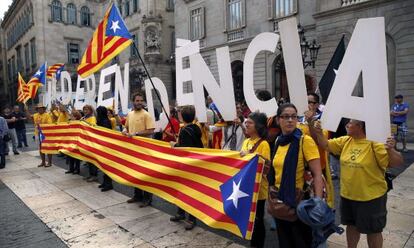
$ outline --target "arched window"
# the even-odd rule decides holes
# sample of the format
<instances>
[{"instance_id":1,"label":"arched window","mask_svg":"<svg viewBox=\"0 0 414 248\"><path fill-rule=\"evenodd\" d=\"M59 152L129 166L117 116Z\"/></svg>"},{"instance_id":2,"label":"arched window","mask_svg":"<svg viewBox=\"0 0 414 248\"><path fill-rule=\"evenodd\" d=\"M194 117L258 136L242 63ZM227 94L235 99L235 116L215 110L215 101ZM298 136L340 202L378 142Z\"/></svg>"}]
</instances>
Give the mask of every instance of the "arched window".
<instances>
[{"instance_id":1,"label":"arched window","mask_svg":"<svg viewBox=\"0 0 414 248\"><path fill-rule=\"evenodd\" d=\"M56 21L58 22L62 21L62 7L61 2L57 0L53 0L51 5L51 9L52 21Z\"/></svg>"},{"instance_id":2,"label":"arched window","mask_svg":"<svg viewBox=\"0 0 414 248\"><path fill-rule=\"evenodd\" d=\"M77 20L77 16L76 7L73 3L69 3L67 6L67 23L72 24L76 24Z\"/></svg>"},{"instance_id":3,"label":"arched window","mask_svg":"<svg viewBox=\"0 0 414 248\"><path fill-rule=\"evenodd\" d=\"M81 25L86 26L90 26L91 24L90 15L90 11L88 7L87 6L83 6L81 9Z\"/></svg>"}]
</instances>

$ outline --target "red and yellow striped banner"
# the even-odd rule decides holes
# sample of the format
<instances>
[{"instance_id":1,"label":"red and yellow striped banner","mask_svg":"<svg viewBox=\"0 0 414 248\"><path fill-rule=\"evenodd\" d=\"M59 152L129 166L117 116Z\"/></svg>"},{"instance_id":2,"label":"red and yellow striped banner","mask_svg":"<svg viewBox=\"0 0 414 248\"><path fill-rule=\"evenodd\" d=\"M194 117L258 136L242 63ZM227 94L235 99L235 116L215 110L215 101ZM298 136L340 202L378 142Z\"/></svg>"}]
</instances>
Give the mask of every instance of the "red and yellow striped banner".
<instances>
[{"instance_id":1,"label":"red and yellow striped banner","mask_svg":"<svg viewBox=\"0 0 414 248\"><path fill-rule=\"evenodd\" d=\"M251 154L241 157L238 152L193 148L171 148L169 143L146 138L138 137L129 138L118 132L96 126L91 126L84 122L75 121L70 123L41 125L41 129L45 137L42 143L41 152L48 154L55 154L60 152L95 165L118 183L139 188L154 194L180 207L211 227L226 230L246 239L251 239L258 195L263 167L261 163L257 166L249 220L246 235L242 235L238 225L224 212L223 201L220 186L229 180L244 168L255 155Z\"/></svg>"}]
</instances>

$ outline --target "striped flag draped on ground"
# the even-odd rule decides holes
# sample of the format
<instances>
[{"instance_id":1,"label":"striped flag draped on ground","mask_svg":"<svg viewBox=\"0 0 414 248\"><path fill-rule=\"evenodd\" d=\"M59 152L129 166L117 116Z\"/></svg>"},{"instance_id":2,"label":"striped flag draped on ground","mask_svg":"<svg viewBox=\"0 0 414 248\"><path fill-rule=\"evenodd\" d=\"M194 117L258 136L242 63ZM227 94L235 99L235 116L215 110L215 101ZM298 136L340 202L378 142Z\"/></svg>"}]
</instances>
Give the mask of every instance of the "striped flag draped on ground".
<instances>
[{"instance_id":1,"label":"striped flag draped on ground","mask_svg":"<svg viewBox=\"0 0 414 248\"><path fill-rule=\"evenodd\" d=\"M93 163L106 174L119 183L140 188L156 195L180 207L211 227L226 230L246 239L251 239L258 195L263 167L262 163L258 163L258 157L253 154L240 158L239 152L192 148L171 149L169 143L138 137L129 138L118 132L103 128L90 125L84 122L71 122L66 124L46 125L40 125L44 136L41 149L42 153L53 154L61 152L76 158Z\"/></svg>"},{"instance_id":2,"label":"striped flag draped on ground","mask_svg":"<svg viewBox=\"0 0 414 248\"><path fill-rule=\"evenodd\" d=\"M18 95L16 100L17 102L26 103L30 98L30 93L28 85L26 83L22 77L20 73L18 73Z\"/></svg>"},{"instance_id":3,"label":"striped flag draped on ground","mask_svg":"<svg viewBox=\"0 0 414 248\"><path fill-rule=\"evenodd\" d=\"M64 67L64 63L57 63L48 67L47 72L47 78L52 78L53 74L56 74L56 79L59 80L60 76L60 72L62 71Z\"/></svg>"},{"instance_id":4,"label":"striped flag draped on ground","mask_svg":"<svg viewBox=\"0 0 414 248\"><path fill-rule=\"evenodd\" d=\"M126 48L132 43L132 38L117 8L113 3L108 9L103 19L99 24L92 37L83 56L80 64L78 67L78 74L84 78L99 70L103 66Z\"/></svg>"}]
</instances>

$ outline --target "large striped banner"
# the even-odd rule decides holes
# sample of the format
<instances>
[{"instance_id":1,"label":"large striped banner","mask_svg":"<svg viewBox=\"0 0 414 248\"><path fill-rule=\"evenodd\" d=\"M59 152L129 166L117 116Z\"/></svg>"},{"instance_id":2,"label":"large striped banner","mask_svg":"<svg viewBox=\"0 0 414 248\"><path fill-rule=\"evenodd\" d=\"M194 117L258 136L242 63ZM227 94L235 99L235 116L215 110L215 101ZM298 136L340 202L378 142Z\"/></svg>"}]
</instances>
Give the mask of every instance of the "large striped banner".
<instances>
[{"instance_id":1,"label":"large striped banner","mask_svg":"<svg viewBox=\"0 0 414 248\"><path fill-rule=\"evenodd\" d=\"M146 138L138 137L129 138L118 132L76 121L63 124L49 124L41 125L41 130L45 138L42 143L41 152L48 154L55 154L60 152L84 161L92 163L118 183L139 188L152 193L176 205L211 227L226 230L246 239L251 239L258 195L263 168L262 163L258 163L258 157L252 154L241 157L238 152L209 149L189 148L171 148L168 143Z\"/></svg>"}]
</instances>

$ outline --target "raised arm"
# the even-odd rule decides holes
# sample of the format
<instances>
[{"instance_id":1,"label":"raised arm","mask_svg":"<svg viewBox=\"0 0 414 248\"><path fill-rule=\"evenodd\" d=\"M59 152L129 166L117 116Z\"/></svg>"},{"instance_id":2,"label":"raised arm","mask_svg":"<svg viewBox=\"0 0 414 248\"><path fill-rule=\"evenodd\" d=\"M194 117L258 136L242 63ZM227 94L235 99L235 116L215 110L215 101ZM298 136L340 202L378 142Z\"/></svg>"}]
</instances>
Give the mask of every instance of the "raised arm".
<instances>
[{"instance_id":1,"label":"raised arm","mask_svg":"<svg viewBox=\"0 0 414 248\"><path fill-rule=\"evenodd\" d=\"M401 166L404 162L404 160L400 152L396 151L395 148L395 139L391 137L390 136L387 140L385 145L387 153L388 153L389 161L389 167L396 167Z\"/></svg>"}]
</instances>

